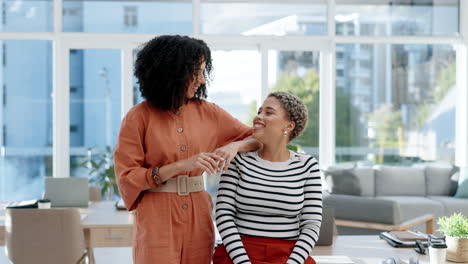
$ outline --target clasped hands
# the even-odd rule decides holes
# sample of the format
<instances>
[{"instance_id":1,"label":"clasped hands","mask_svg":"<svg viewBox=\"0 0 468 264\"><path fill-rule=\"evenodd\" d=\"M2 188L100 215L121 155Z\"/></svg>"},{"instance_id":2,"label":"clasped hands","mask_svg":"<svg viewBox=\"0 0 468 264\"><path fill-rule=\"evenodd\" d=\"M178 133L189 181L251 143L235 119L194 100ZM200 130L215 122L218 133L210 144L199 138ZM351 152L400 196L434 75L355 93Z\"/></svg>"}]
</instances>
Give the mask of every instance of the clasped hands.
<instances>
[{"instance_id":1,"label":"clasped hands","mask_svg":"<svg viewBox=\"0 0 468 264\"><path fill-rule=\"evenodd\" d=\"M195 155L186 160L187 162L187 171L190 171L194 169L202 169L208 173L212 175L222 172L226 172L228 168L230 163L237 153L238 152L238 148L236 143L232 143L219 148L212 152L202 152Z\"/></svg>"}]
</instances>

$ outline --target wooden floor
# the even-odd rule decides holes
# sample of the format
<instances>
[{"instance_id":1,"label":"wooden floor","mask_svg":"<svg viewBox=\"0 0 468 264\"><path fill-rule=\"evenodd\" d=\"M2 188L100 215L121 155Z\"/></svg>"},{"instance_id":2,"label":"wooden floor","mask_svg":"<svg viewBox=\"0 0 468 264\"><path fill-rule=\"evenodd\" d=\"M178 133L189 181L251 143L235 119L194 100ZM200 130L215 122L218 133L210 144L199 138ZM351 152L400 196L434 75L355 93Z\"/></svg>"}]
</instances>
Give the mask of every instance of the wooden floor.
<instances>
[{"instance_id":1,"label":"wooden floor","mask_svg":"<svg viewBox=\"0 0 468 264\"><path fill-rule=\"evenodd\" d=\"M132 263L132 248L94 248L95 259L97 264L128 264ZM8 264L10 263L8 259L5 254L5 248L0 246L0 264Z\"/></svg>"}]
</instances>

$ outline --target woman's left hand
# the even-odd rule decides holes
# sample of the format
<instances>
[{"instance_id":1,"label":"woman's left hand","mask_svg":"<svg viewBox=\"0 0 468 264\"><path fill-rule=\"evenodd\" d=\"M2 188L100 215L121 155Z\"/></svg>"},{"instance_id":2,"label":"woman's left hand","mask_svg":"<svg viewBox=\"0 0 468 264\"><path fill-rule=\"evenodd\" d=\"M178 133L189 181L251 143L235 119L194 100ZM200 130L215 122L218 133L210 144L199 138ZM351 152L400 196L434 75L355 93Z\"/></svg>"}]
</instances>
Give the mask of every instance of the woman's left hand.
<instances>
[{"instance_id":1,"label":"woman's left hand","mask_svg":"<svg viewBox=\"0 0 468 264\"><path fill-rule=\"evenodd\" d=\"M228 144L215 150L213 153L225 159L225 162L221 162L217 165L220 170L224 164L223 172L226 172L232 160L236 155L238 151L238 144L235 142Z\"/></svg>"}]
</instances>

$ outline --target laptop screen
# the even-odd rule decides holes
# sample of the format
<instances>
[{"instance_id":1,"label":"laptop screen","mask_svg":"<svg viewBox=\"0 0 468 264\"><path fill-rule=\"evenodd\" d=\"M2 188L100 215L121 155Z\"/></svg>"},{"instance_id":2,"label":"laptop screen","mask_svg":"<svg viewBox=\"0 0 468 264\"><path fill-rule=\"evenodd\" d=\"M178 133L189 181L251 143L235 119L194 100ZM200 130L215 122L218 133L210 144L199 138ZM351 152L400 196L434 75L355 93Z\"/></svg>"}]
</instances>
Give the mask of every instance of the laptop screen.
<instances>
[{"instance_id":1,"label":"laptop screen","mask_svg":"<svg viewBox=\"0 0 468 264\"><path fill-rule=\"evenodd\" d=\"M59 178L45 177L45 191L44 198L51 200L51 207L87 207L88 205L89 194L88 183L88 178L74 178L76 177Z\"/></svg>"}]
</instances>

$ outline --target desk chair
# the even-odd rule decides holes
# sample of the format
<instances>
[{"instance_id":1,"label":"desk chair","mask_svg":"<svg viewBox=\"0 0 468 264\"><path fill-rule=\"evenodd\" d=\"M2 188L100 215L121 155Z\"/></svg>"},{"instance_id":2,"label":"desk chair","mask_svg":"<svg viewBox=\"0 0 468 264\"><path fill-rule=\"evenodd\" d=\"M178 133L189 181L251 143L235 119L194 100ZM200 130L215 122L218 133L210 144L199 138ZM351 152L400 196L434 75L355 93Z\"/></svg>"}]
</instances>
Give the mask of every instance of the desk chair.
<instances>
[{"instance_id":1,"label":"desk chair","mask_svg":"<svg viewBox=\"0 0 468 264\"><path fill-rule=\"evenodd\" d=\"M94 202L101 201L102 199L101 190L99 186L93 185L89 185L89 201Z\"/></svg>"},{"instance_id":2,"label":"desk chair","mask_svg":"<svg viewBox=\"0 0 468 264\"><path fill-rule=\"evenodd\" d=\"M88 255L85 249L84 234L81 224L80 214L77 209L67 208L60 209L6 209L5 228L6 254L11 261L15 264L28 264L32 263L39 264L77 264L85 263L85 259Z\"/></svg>"}]
</instances>

